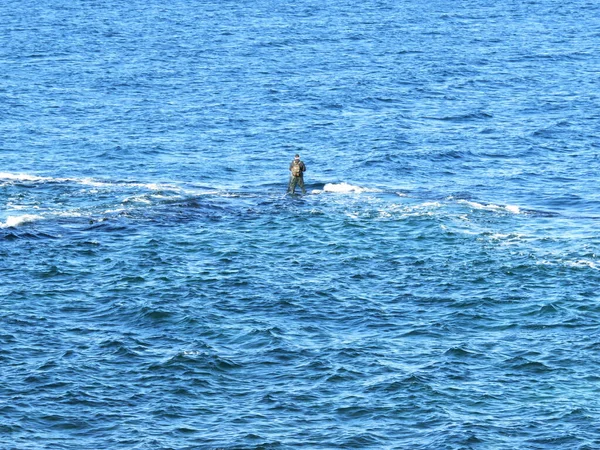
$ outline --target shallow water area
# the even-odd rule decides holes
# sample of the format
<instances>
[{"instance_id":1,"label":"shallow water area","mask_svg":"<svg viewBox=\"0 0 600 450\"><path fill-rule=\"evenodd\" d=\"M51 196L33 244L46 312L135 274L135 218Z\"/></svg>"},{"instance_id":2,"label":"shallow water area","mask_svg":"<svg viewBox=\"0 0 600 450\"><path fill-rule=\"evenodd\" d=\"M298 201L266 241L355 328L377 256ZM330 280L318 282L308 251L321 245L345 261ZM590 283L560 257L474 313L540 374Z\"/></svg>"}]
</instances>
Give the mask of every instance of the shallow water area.
<instances>
[{"instance_id":1,"label":"shallow water area","mask_svg":"<svg viewBox=\"0 0 600 450\"><path fill-rule=\"evenodd\" d=\"M600 193L597 183L599 121L597 85L600 9L596 2L556 2L388 2L199 2L15 2L2 2L0 99L5 106L0 113L0 363L0 447L8 449L294 449L592 449L600 447L600 407L596 393L600 323L597 287L600 280ZM306 164L306 195L286 195L289 162L297 152Z\"/></svg>"}]
</instances>

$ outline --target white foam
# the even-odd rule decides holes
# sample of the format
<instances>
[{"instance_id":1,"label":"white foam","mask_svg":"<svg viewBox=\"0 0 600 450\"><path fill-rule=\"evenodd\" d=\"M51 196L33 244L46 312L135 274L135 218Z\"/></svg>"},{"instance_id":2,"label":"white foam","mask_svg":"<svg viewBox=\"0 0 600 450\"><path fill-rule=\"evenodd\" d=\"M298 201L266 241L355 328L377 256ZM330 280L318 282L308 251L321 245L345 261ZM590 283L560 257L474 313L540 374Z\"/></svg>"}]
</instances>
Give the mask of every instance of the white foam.
<instances>
[{"instance_id":1,"label":"white foam","mask_svg":"<svg viewBox=\"0 0 600 450\"><path fill-rule=\"evenodd\" d=\"M82 212L78 211L60 211L53 214L56 216L59 217L87 217Z\"/></svg>"},{"instance_id":2,"label":"white foam","mask_svg":"<svg viewBox=\"0 0 600 450\"><path fill-rule=\"evenodd\" d=\"M7 204L7 208L9 208L13 210L21 210L26 209L29 207L25 205L19 205L11 203L13 202L8 202Z\"/></svg>"},{"instance_id":3,"label":"white foam","mask_svg":"<svg viewBox=\"0 0 600 450\"><path fill-rule=\"evenodd\" d=\"M149 204L153 203L147 198L143 195L139 195L141 196L137 196L126 198L121 202L123 203L142 203Z\"/></svg>"},{"instance_id":4,"label":"white foam","mask_svg":"<svg viewBox=\"0 0 600 450\"><path fill-rule=\"evenodd\" d=\"M51 181L61 181L65 179L54 178L50 177L44 177L33 175L21 173L15 174L14 173L0 172L0 179L4 180L17 181L30 181L37 182L42 181L46 182Z\"/></svg>"},{"instance_id":5,"label":"white foam","mask_svg":"<svg viewBox=\"0 0 600 450\"><path fill-rule=\"evenodd\" d=\"M510 238L512 236L509 234L499 233L489 234L490 239L497 240L502 240Z\"/></svg>"},{"instance_id":6,"label":"white foam","mask_svg":"<svg viewBox=\"0 0 600 450\"><path fill-rule=\"evenodd\" d=\"M95 187L106 187L119 186L139 188L146 189L153 191L160 191L164 190L175 191L180 191L181 189L175 186L166 184L150 183L138 183L118 182L102 181L96 180L89 178L84 178L82 179L71 179L65 180L72 182Z\"/></svg>"},{"instance_id":7,"label":"white foam","mask_svg":"<svg viewBox=\"0 0 600 450\"><path fill-rule=\"evenodd\" d=\"M441 206L440 202L434 201L430 202L425 202L420 205L416 206L416 208L429 208L433 207L437 208L441 207Z\"/></svg>"},{"instance_id":8,"label":"white foam","mask_svg":"<svg viewBox=\"0 0 600 450\"><path fill-rule=\"evenodd\" d=\"M42 216L36 215L27 214L19 216L8 216L5 223L0 223L0 228L8 228L17 227L26 223L30 223L43 218Z\"/></svg>"},{"instance_id":9,"label":"white foam","mask_svg":"<svg viewBox=\"0 0 600 450\"><path fill-rule=\"evenodd\" d=\"M392 204L389 208L390 212L399 213L403 217L426 216L430 216L434 215L434 209L438 209L442 206L441 203L434 201L413 205Z\"/></svg>"},{"instance_id":10,"label":"white foam","mask_svg":"<svg viewBox=\"0 0 600 450\"><path fill-rule=\"evenodd\" d=\"M500 208L498 205L488 204L487 205L476 202L464 200L459 200L458 203L463 204L465 204L475 209L488 210L499 210Z\"/></svg>"},{"instance_id":11,"label":"white foam","mask_svg":"<svg viewBox=\"0 0 600 450\"><path fill-rule=\"evenodd\" d=\"M327 183L323 188L323 192L338 193L353 193L374 192L379 192L379 190L375 189L366 188L349 184L345 182L336 184L334 183Z\"/></svg>"},{"instance_id":12,"label":"white foam","mask_svg":"<svg viewBox=\"0 0 600 450\"><path fill-rule=\"evenodd\" d=\"M75 180L79 183L83 185L87 185L97 187L102 187L110 185L110 183L99 181L94 180L90 178L83 178L85 179Z\"/></svg>"},{"instance_id":13,"label":"white foam","mask_svg":"<svg viewBox=\"0 0 600 450\"><path fill-rule=\"evenodd\" d=\"M0 180L11 181L47 182L53 182L57 183L62 182L67 182L79 184L87 186L98 187L123 186L128 186L156 191L165 190L169 190L180 191L181 189L176 186L167 184L149 183L140 183L116 182L97 180L88 177L86 178L69 178L47 177L40 176L22 173L16 173L0 172Z\"/></svg>"},{"instance_id":14,"label":"white foam","mask_svg":"<svg viewBox=\"0 0 600 450\"><path fill-rule=\"evenodd\" d=\"M554 266L561 264L571 268L590 268L596 270L600 270L600 265L596 262L588 260L564 260L554 261L546 260L543 260L536 262L537 265Z\"/></svg>"},{"instance_id":15,"label":"white foam","mask_svg":"<svg viewBox=\"0 0 600 450\"><path fill-rule=\"evenodd\" d=\"M492 204L483 204L476 202L464 200L459 200L458 203L469 205L471 207L476 209L494 211L500 211L504 210L514 214L520 214L521 212L520 208L515 205L507 205L503 206Z\"/></svg>"},{"instance_id":16,"label":"white foam","mask_svg":"<svg viewBox=\"0 0 600 450\"><path fill-rule=\"evenodd\" d=\"M575 261L567 261L566 264L567 266L572 267L578 268L587 267L597 270L598 270L598 265L595 263L591 261L587 260L577 260Z\"/></svg>"}]
</instances>

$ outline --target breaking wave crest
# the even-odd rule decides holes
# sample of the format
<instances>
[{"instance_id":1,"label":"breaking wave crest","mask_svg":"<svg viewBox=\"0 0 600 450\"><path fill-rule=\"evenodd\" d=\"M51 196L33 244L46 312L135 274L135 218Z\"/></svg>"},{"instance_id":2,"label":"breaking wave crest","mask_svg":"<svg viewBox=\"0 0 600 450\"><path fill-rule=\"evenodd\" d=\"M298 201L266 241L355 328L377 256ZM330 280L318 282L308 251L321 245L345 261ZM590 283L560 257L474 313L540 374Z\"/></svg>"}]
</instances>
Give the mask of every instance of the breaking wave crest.
<instances>
[{"instance_id":1,"label":"breaking wave crest","mask_svg":"<svg viewBox=\"0 0 600 450\"><path fill-rule=\"evenodd\" d=\"M0 223L0 228L15 228L28 223L34 222L38 220L43 219L43 217L39 215L27 214L17 216L8 216L5 222Z\"/></svg>"}]
</instances>

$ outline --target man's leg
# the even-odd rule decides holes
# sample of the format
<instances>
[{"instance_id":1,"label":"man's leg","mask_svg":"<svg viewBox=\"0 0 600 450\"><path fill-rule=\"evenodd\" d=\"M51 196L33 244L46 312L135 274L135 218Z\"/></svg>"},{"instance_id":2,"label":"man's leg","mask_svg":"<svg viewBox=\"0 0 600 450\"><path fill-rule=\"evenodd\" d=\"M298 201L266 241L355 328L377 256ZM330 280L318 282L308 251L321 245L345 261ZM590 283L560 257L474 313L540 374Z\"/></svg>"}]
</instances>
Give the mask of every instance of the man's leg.
<instances>
[{"instance_id":1,"label":"man's leg","mask_svg":"<svg viewBox=\"0 0 600 450\"><path fill-rule=\"evenodd\" d=\"M288 188L288 193L290 193L294 194L295 192L296 181L296 177L291 176Z\"/></svg>"},{"instance_id":2,"label":"man's leg","mask_svg":"<svg viewBox=\"0 0 600 450\"><path fill-rule=\"evenodd\" d=\"M306 192L304 184L303 177L298 177L298 184L302 191L302 194L306 194Z\"/></svg>"}]
</instances>

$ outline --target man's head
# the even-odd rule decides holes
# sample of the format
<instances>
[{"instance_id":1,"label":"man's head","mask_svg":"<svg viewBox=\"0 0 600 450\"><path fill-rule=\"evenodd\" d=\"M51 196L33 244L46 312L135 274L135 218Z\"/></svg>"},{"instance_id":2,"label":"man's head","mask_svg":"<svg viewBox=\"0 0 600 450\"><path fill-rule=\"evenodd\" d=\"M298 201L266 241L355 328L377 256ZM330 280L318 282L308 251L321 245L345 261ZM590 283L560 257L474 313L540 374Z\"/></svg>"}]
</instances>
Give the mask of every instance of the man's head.
<instances>
[{"instance_id":1,"label":"man's head","mask_svg":"<svg viewBox=\"0 0 600 450\"><path fill-rule=\"evenodd\" d=\"M295 156L296 161L297 160L301 159L300 158L300 157L297 153Z\"/></svg>"}]
</instances>

